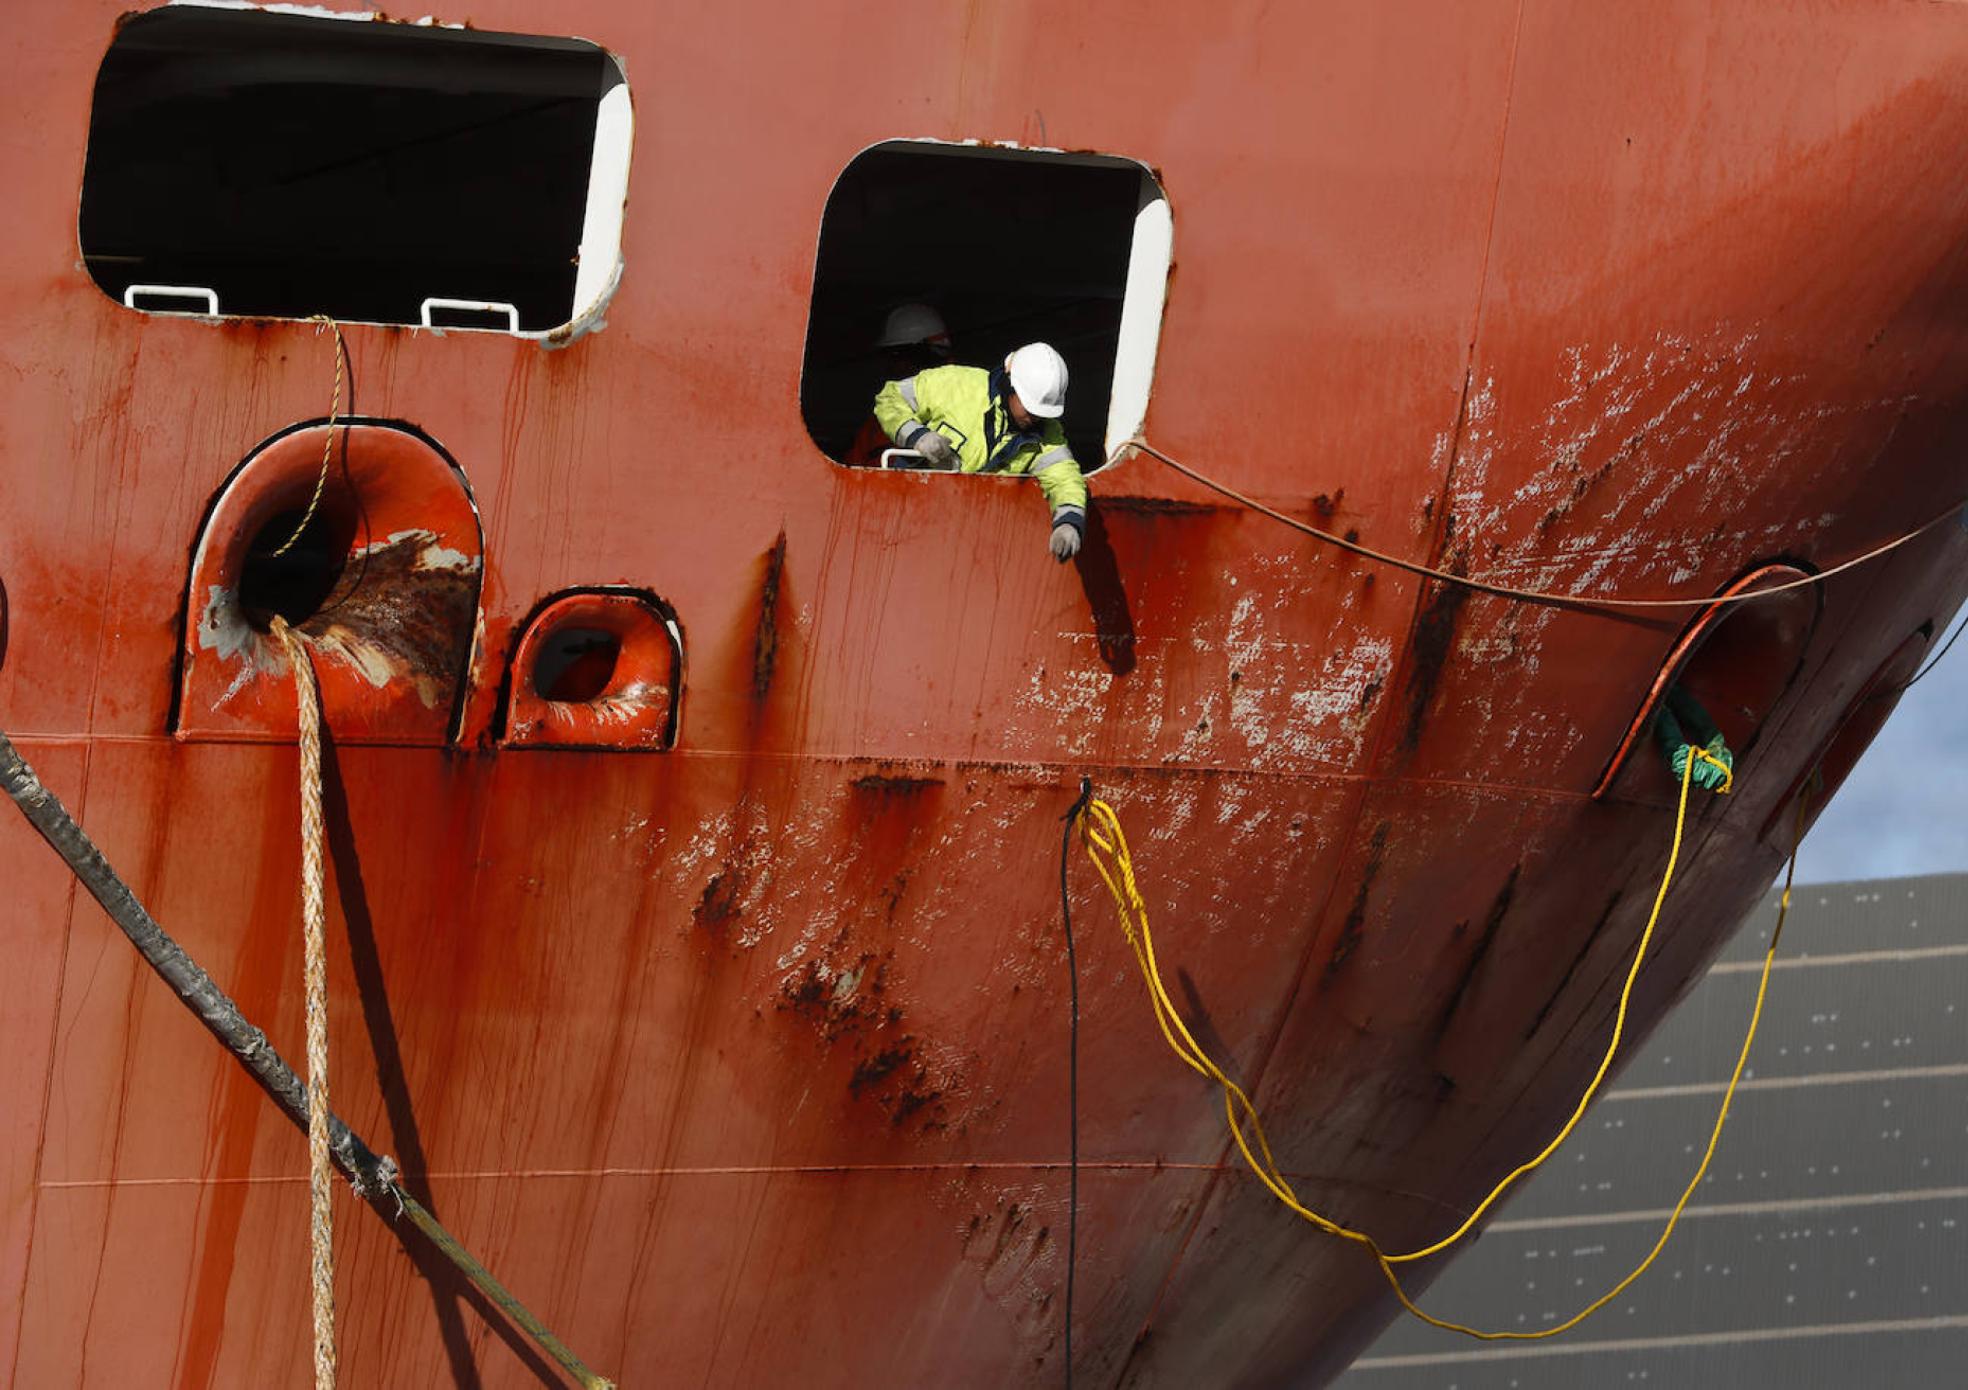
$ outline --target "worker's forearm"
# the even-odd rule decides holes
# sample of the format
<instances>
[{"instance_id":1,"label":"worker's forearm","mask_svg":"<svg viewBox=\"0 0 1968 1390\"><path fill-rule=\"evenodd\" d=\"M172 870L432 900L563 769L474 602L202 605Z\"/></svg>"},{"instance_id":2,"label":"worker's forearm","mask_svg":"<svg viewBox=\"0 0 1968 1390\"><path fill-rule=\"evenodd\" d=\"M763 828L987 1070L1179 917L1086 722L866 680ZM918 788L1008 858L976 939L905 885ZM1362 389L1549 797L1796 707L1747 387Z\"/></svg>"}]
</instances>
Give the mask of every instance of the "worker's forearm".
<instances>
[{"instance_id":1,"label":"worker's forearm","mask_svg":"<svg viewBox=\"0 0 1968 1390\"><path fill-rule=\"evenodd\" d=\"M909 447L926 423L919 419L913 379L886 382L875 398L873 414L883 429L898 446Z\"/></svg>"},{"instance_id":2,"label":"worker's forearm","mask_svg":"<svg viewBox=\"0 0 1968 1390\"><path fill-rule=\"evenodd\" d=\"M1035 472L1051 512L1054 524L1068 523L1083 531L1088 494L1083 476L1076 461L1069 456Z\"/></svg>"}]
</instances>

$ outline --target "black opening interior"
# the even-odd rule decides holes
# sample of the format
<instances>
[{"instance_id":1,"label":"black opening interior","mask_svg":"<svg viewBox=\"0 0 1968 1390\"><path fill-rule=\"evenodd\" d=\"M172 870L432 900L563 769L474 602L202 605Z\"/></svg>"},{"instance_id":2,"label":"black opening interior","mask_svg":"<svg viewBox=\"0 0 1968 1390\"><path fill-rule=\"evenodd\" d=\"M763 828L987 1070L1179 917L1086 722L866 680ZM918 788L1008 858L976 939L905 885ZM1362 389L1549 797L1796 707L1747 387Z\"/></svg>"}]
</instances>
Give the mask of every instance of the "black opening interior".
<instances>
[{"instance_id":1,"label":"black opening interior","mask_svg":"<svg viewBox=\"0 0 1968 1390\"><path fill-rule=\"evenodd\" d=\"M1032 341L1048 341L1064 355L1071 373L1064 427L1082 467L1095 467L1104 458L1104 438L1136 213L1155 185L1140 167L1126 161L919 142L892 142L862 153L841 174L823 214L802 382L802 412L812 438L831 459L843 460L891 367L877 343L889 311L906 302L928 303L944 317L959 363L994 368L1012 349Z\"/></svg>"},{"instance_id":2,"label":"black opening interior","mask_svg":"<svg viewBox=\"0 0 1968 1390\"><path fill-rule=\"evenodd\" d=\"M1816 595L1806 590L1794 590L1736 604L1712 626L1676 675L1676 682L1705 709L1730 746L1739 755L1748 748L1801 668L1805 647L1815 626L1818 611Z\"/></svg>"},{"instance_id":3,"label":"black opening interior","mask_svg":"<svg viewBox=\"0 0 1968 1390\"><path fill-rule=\"evenodd\" d=\"M352 539L352 526L340 508L323 504L309 518L305 505L282 511L263 524L250 543L240 573L238 603L249 624L258 631L267 632L276 613L296 627L319 611L333 592L342 575Z\"/></svg>"},{"instance_id":4,"label":"black opening interior","mask_svg":"<svg viewBox=\"0 0 1968 1390\"><path fill-rule=\"evenodd\" d=\"M325 313L340 319L415 324L426 296L513 303L523 330L548 330L571 318L598 102L622 77L615 60L585 41L175 5L137 15L120 27L97 75L78 227L85 263L98 285L120 302L131 284L208 286L226 315L296 317Z\"/></svg>"},{"instance_id":5,"label":"black opening interior","mask_svg":"<svg viewBox=\"0 0 1968 1390\"><path fill-rule=\"evenodd\" d=\"M597 628L568 626L550 634L537 647L532 678L535 691L544 700L584 704L601 696L611 684L622 646L618 634Z\"/></svg>"}]
</instances>

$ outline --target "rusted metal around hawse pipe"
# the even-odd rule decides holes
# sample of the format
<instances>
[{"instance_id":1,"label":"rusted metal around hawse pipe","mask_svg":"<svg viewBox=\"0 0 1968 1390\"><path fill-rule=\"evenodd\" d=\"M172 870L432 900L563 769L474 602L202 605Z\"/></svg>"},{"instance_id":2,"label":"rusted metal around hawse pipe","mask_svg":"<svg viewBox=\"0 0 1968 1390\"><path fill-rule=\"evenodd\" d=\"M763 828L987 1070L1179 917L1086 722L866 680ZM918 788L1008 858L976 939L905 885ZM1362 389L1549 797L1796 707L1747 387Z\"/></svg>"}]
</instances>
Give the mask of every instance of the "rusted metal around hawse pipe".
<instances>
[{"instance_id":1,"label":"rusted metal around hawse pipe","mask_svg":"<svg viewBox=\"0 0 1968 1390\"><path fill-rule=\"evenodd\" d=\"M0 730L0 785L156 972L298 1126L306 1130L306 1087L258 1028L152 917L56 796L43 785L4 732ZM447 1258L586 1390L613 1390L613 1382L594 1373L549 1331L397 1181L395 1161L377 1154L338 1117L329 1115L330 1149L359 1196L386 1212L392 1201Z\"/></svg>"}]
</instances>

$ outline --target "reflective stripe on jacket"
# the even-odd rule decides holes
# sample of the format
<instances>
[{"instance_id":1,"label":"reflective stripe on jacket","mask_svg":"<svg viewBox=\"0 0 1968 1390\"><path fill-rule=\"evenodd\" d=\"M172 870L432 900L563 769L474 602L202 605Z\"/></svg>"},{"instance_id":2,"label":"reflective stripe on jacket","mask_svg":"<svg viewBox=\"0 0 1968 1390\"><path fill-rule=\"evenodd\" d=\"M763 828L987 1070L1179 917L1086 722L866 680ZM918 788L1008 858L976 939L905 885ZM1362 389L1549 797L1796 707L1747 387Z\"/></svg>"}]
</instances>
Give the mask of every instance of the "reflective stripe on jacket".
<instances>
[{"instance_id":1,"label":"reflective stripe on jacket","mask_svg":"<svg viewBox=\"0 0 1968 1390\"><path fill-rule=\"evenodd\" d=\"M974 367L952 365L926 369L910 379L887 382L875 398L874 415L898 447L910 448L926 428L938 430L956 450L961 473L996 472L1037 477L1056 524L1066 523L1083 530L1087 493L1084 480L1058 420L1040 420L1034 430L1020 433L1012 422L1004 401L1009 392L1002 373Z\"/></svg>"}]
</instances>

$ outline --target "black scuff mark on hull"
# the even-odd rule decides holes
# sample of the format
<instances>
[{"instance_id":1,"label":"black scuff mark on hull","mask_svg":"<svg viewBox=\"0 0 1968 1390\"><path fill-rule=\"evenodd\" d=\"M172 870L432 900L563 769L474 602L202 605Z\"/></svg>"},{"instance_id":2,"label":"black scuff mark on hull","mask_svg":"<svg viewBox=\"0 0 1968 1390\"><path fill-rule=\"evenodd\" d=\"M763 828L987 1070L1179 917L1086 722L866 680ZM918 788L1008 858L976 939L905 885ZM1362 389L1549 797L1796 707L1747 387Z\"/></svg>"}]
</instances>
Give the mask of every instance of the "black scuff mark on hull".
<instances>
[{"instance_id":1,"label":"black scuff mark on hull","mask_svg":"<svg viewBox=\"0 0 1968 1390\"><path fill-rule=\"evenodd\" d=\"M943 785L942 779L881 772L876 772L857 777L850 784L855 792L879 800L916 796Z\"/></svg>"},{"instance_id":2,"label":"black scuff mark on hull","mask_svg":"<svg viewBox=\"0 0 1968 1390\"><path fill-rule=\"evenodd\" d=\"M770 689L775 669L779 646L778 607L786 557L787 537L782 527L774 544L764 557L764 567L754 639L751 688L754 700L763 701Z\"/></svg>"},{"instance_id":3,"label":"black scuff mark on hull","mask_svg":"<svg viewBox=\"0 0 1968 1390\"><path fill-rule=\"evenodd\" d=\"M1569 986L1577 971L1604 930L1623 897L1624 888L1612 893L1597 920L1556 986L1536 1015L1524 1035L1527 1041L1535 1036Z\"/></svg>"},{"instance_id":4,"label":"black scuff mark on hull","mask_svg":"<svg viewBox=\"0 0 1968 1390\"><path fill-rule=\"evenodd\" d=\"M712 874L692 912L693 919L700 928L717 934L743 914L739 901L747 884L746 876L740 868L728 867Z\"/></svg>"},{"instance_id":5,"label":"black scuff mark on hull","mask_svg":"<svg viewBox=\"0 0 1968 1390\"><path fill-rule=\"evenodd\" d=\"M1413 658L1406 685L1408 704L1400 745L1403 752L1412 753L1418 745L1420 734L1454 643L1456 620L1471 591L1462 585L1450 584L1442 585L1424 607L1415 624L1413 640ZM1460 575L1466 573L1466 563L1459 554L1448 566L1449 573Z\"/></svg>"},{"instance_id":6,"label":"black scuff mark on hull","mask_svg":"<svg viewBox=\"0 0 1968 1390\"><path fill-rule=\"evenodd\" d=\"M1493 945L1511 905L1522 867L1520 863L1513 866L1492 903L1485 919L1481 934L1460 979L1447 1001L1434 1030L1434 1040L1439 1043L1446 1034Z\"/></svg>"},{"instance_id":7,"label":"black scuff mark on hull","mask_svg":"<svg viewBox=\"0 0 1968 1390\"><path fill-rule=\"evenodd\" d=\"M1372 886L1380 870L1391 822L1381 821L1372 833L1368 857L1355 898L1349 910L1325 968L1324 979L1329 983L1355 951L1363 938L1367 906Z\"/></svg>"},{"instance_id":8,"label":"black scuff mark on hull","mask_svg":"<svg viewBox=\"0 0 1968 1390\"><path fill-rule=\"evenodd\" d=\"M893 1044L880 1050L858 1062L850 1075L849 1090L851 1095L858 1097L867 1089L881 1085L898 1071L915 1064L914 1039L905 1033Z\"/></svg>"},{"instance_id":9,"label":"black scuff mark on hull","mask_svg":"<svg viewBox=\"0 0 1968 1390\"><path fill-rule=\"evenodd\" d=\"M1102 496L1097 505L1102 509L1130 515L1177 517L1182 516L1201 516L1223 513L1230 510L1220 505L1191 502L1167 498L1142 496Z\"/></svg>"}]
</instances>

